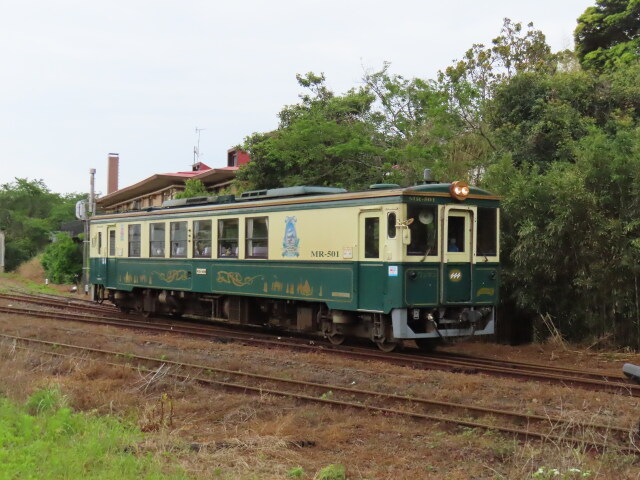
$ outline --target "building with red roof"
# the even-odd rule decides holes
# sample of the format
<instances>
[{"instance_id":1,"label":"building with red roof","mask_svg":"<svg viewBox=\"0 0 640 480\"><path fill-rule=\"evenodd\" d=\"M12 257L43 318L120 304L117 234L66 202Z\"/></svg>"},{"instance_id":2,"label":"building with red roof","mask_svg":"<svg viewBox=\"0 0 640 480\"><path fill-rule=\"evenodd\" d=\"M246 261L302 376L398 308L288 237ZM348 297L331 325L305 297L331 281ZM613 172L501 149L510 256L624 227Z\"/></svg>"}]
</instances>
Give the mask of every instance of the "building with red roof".
<instances>
[{"instance_id":1,"label":"building with red roof","mask_svg":"<svg viewBox=\"0 0 640 480\"><path fill-rule=\"evenodd\" d=\"M194 163L191 170L173 173L155 174L137 183L118 190L118 176L119 158L118 154L109 154L108 190L107 195L96 199L97 210L107 213L121 212L161 206L163 202L174 198L177 193L184 191L186 179L200 179L212 196L224 189L231 187L240 166L249 162L250 158L246 152L236 149L230 149L227 153L227 166L220 168L212 168L201 162Z\"/></svg>"}]
</instances>

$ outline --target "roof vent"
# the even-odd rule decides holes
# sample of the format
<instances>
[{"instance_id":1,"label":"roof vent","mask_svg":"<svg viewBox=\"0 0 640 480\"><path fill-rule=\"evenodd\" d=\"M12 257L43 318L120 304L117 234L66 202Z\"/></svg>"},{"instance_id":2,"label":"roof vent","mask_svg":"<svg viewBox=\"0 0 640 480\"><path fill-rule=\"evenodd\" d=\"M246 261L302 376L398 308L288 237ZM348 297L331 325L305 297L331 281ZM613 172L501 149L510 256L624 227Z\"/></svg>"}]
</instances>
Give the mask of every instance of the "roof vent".
<instances>
[{"instance_id":1,"label":"roof vent","mask_svg":"<svg viewBox=\"0 0 640 480\"><path fill-rule=\"evenodd\" d=\"M187 205L205 203L207 202L209 197L203 196L199 197L195 197L185 198L186 202L185 202Z\"/></svg>"},{"instance_id":2,"label":"roof vent","mask_svg":"<svg viewBox=\"0 0 640 480\"><path fill-rule=\"evenodd\" d=\"M333 194L340 193L345 193L348 191L343 188L311 186L295 186L293 187L288 187L264 190L257 190L244 192L240 195L240 199L266 198L274 198L308 195Z\"/></svg>"},{"instance_id":3,"label":"roof vent","mask_svg":"<svg viewBox=\"0 0 640 480\"><path fill-rule=\"evenodd\" d=\"M369 186L370 191L371 190L375 190L392 189L400 188L400 185L396 184L374 184Z\"/></svg>"},{"instance_id":4,"label":"roof vent","mask_svg":"<svg viewBox=\"0 0 640 480\"><path fill-rule=\"evenodd\" d=\"M223 204L235 202L235 195L221 195L219 196L205 196L185 198L169 200L163 202L162 207L165 208L190 206L194 205L217 204Z\"/></svg>"}]
</instances>

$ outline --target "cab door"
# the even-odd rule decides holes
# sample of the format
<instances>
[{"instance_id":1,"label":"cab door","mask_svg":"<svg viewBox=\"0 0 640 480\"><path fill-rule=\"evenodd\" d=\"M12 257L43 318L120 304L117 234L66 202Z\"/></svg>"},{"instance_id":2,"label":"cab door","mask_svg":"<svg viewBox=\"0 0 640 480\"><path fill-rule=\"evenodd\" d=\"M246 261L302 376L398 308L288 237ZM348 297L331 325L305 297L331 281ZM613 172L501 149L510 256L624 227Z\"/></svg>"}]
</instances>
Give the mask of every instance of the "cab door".
<instances>
[{"instance_id":1,"label":"cab door","mask_svg":"<svg viewBox=\"0 0 640 480\"><path fill-rule=\"evenodd\" d=\"M444 210L443 220L442 253L443 258L442 265L442 304L451 304L470 303L472 299L473 240L473 219L474 211L470 208L463 208L455 206L447 206Z\"/></svg>"},{"instance_id":2,"label":"cab door","mask_svg":"<svg viewBox=\"0 0 640 480\"><path fill-rule=\"evenodd\" d=\"M381 231L382 226L381 215L381 209L377 208L373 211L361 211L359 217L357 279L358 277L358 308L364 310L381 311L383 307L385 285L384 266L382 257L384 248Z\"/></svg>"},{"instance_id":3,"label":"cab door","mask_svg":"<svg viewBox=\"0 0 640 480\"><path fill-rule=\"evenodd\" d=\"M90 283L99 285L103 285L106 283L107 273L107 262L106 233L105 226L92 224L90 232L91 237L90 256L90 264L89 269L90 279Z\"/></svg>"}]
</instances>

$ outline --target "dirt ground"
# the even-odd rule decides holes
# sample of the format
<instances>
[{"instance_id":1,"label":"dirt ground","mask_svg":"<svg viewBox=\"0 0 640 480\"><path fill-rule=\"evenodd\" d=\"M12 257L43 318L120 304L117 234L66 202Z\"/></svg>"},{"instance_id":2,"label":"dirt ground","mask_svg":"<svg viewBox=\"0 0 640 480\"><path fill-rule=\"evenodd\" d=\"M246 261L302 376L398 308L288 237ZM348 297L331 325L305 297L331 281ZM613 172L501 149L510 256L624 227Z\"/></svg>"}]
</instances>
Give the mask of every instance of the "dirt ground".
<instances>
[{"instance_id":1,"label":"dirt ground","mask_svg":"<svg viewBox=\"0 0 640 480\"><path fill-rule=\"evenodd\" d=\"M321 474L323 468L333 464L344 465L348 479L473 479L592 478L613 479L640 478L639 457L608 452L600 453L561 443L523 442L492 431L451 427L447 425L300 402L268 395L245 395L133 370L111 367L94 360L62 359L16 348L12 342L0 337L0 394L21 401L40 386L59 386L75 409L133 419L148 434L143 449L180 464L195 478L237 479L340 478ZM635 427L640 417L640 402L632 397L471 374L422 371L380 363L337 358L328 354L290 352L170 335L158 335L112 328L66 323L0 314L0 333L90 345L126 354L138 354L232 369L407 395L488 406L618 426ZM531 345L515 347L469 342L444 347L450 351L619 373L624 362L640 363L640 355L621 352L594 352L564 345ZM30 283L42 285L43 277L32 264L23 276L1 275L0 288ZM69 292L69 286L53 287L58 292Z\"/></svg>"}]
</instances>

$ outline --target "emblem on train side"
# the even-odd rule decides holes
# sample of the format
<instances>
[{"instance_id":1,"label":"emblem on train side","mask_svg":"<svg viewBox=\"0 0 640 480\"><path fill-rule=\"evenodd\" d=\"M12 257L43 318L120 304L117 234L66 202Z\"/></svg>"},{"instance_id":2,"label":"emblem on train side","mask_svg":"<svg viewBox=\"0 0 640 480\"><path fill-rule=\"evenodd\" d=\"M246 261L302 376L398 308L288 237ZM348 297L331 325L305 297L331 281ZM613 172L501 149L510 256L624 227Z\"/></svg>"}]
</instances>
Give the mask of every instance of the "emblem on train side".
<instances>
[{"instance_id":1,"label":"emblem on train side","mask_svg":"<svg viewBox=\"0 0 640 480\"><path fill-rule=\"evenodd\" d=\"M283 240L283 246L282 257L299 257L299 243L300 241L298 237L295 225L297 222L297 217L285 217L285 232Z\"/></svg>"},{"instance_id":2,"label":"emblem on train side","mask_svg":"<svg viewBox=\"0 0 640 480\"><path fill-rule=\"evenodd\" d=\"M459 282L462 278L462 272L458 269L452 269L449 273L449 279L453 282Z\"/></svg>"}]
</instances>

